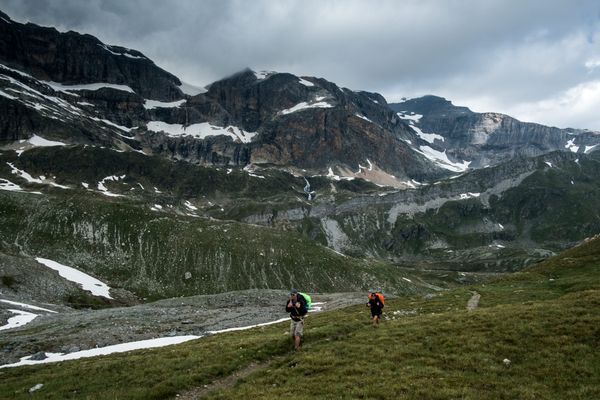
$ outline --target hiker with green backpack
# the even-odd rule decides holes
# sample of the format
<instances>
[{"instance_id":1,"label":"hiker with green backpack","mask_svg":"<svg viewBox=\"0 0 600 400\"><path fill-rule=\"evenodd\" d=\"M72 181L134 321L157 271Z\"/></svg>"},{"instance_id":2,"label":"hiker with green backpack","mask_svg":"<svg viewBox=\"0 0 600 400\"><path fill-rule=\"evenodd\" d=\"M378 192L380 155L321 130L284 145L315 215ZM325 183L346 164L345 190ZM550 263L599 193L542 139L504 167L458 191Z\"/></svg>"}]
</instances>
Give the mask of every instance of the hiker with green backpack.
<instances>
[{"instance_id":1,"label":"hiker with green backpack","mask_svg":"<svg viewBox=\"0 0 600 400\"><path fill-rule=\"evenodd\" d=\"M290 293L288 301L286 305L286 312L290 313L291 322L290 327L290 335L293 339L295 350L297 351L301 350L302 339L303 335L304 319L310 308L311 302L310 296L304 293L299 292L294 288Z\"/></svg>"}]
</instances>

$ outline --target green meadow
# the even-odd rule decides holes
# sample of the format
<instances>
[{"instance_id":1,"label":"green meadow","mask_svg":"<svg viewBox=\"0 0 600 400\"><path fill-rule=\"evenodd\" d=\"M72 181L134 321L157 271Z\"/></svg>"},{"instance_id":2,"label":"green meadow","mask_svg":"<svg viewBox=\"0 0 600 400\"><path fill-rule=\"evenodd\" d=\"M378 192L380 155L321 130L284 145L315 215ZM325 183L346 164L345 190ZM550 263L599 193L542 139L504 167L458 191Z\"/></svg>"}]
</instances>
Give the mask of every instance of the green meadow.
<instances>
[{"instance_id":1,"label":"green meadow","mask_svg":"<svg viewBox=\"0 0 600 400\"><path fill-rule=\"evenodd\" d=\"M157 399L178 398L245 399L249 398L278 399L289 397L308 399L589 399L600 398L600 261L600 239L595 239L514 275L482 284L446 291L437 296L387 299L383 324L378 328L371 327L367 307L357 306L311 315L307 321L304 348L300 353L293 352L285 323L243 331L214 335L176 346L59 363L0 370L0 397L19 399ZM466 304L474 291L481 294L479 308L466 311ZM29 389L40 382L44 387L30 395Z\"/></svg>"}]
</instances>

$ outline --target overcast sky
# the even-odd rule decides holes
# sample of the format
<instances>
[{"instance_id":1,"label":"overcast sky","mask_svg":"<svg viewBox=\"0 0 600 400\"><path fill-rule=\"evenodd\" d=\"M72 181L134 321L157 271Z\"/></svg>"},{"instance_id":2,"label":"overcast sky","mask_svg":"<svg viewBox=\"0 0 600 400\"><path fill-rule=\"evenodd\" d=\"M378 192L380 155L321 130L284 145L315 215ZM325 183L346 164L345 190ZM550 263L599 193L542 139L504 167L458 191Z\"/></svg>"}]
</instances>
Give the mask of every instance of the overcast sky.
<instances>
[{"instance_id":1,"label":"overcast sky","mask_svg":"<svg viewBox=\"0 0 600 400\"><path fill-rule=\"evenodd\" d=\"M502 112L523 120L561 127L573 127L600 130L600 0L394 0L335 1L331 0L66 0L0 0L0 8L15 20L92 34L108 44L119 45L140 50L157 64L187 82L202 86L247 67L257 70L271 70L324 78L351 89L379 92L392 102L408 97L435 94L479 112L490 111Z\"/></svg>"}]
</instances>

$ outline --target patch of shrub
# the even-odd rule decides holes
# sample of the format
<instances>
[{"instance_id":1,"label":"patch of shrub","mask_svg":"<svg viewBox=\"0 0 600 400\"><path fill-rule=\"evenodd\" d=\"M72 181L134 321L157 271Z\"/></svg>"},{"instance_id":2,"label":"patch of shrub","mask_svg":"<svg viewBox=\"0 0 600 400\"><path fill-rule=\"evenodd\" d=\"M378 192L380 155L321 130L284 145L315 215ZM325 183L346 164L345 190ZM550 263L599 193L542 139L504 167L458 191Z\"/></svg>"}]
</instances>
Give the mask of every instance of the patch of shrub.
<instances>
[{"instance_id":1,"label":"patch of shrub","mask_svg":"<svg viewBox=\"0 0 600 400\"><path fill-rule=\"evenodd\" d=\"M2 276L0 279L3 285L7 287L12 288L15 283L16 283L16 280L14 276L4 275L6 276Z\"/></svg>"}]
</instances>

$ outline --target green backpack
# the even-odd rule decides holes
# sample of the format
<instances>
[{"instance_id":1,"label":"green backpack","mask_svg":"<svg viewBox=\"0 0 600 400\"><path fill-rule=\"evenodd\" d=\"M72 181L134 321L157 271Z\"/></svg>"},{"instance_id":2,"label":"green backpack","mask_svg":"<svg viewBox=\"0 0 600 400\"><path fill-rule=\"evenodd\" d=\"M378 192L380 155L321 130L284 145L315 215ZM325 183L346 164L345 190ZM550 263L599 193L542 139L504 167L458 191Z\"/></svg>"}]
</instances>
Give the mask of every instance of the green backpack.
<instances>
[{"instance_id":1,"label":"green backpack","mask_svg":"<svg viewBox=\"0 0 600 400\"><path fill-rule=\"evenodd\" d=\"M298 294L302 296L305 300L307 309L308 312L311 308L312 302L311 297L307 294L302 292L298 292Z\"/></svg>"}]
</instances>

